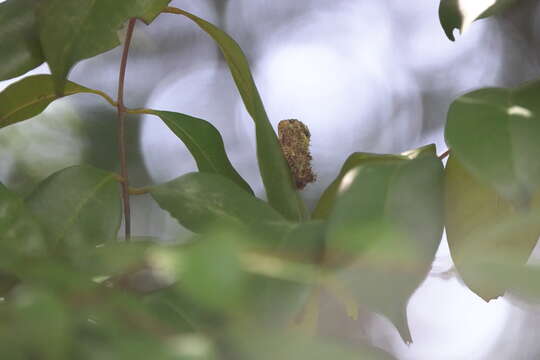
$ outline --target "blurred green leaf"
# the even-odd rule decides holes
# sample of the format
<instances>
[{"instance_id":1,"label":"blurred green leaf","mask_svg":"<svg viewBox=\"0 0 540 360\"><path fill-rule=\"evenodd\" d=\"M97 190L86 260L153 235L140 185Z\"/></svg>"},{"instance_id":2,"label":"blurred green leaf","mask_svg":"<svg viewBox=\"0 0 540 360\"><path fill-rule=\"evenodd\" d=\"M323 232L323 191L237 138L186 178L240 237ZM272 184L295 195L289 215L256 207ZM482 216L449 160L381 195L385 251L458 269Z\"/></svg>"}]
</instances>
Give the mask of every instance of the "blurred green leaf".
<instances>
[{"instance_id":1,"label":"blurred green leaf","mask_svg":"<svg viewBox=\"0 0 540 360\"><path fill-rule=\"evenodd\" d=\"M325 245L325 239L326 223L320 220L314 220L298 224L288 232L278 246L269 250L277 253L280 257L302 262L312 263L316 264L322 262Z\"/></svg>"},{"instance_id":2,"label":"blurred green leaf","mask_svg":"<svg viewBox=\"0 0 540 360\"><path fill-rule=\"evenodd\" d=\"M150 110L151 113L161 118L174 134L178 136L186 146L191 153L197 163L199 171L219 174L228 178L247 191L248 193L254 194L248 183L239 175L230 162L227 156L222 138L218 130L211 124L205 120L189 116L184 114L172 112Z\"/></svg>"},{"instance_id":3,"label":"blurred green leaf","mask_svg":"<svg viewBox=\"0 0 540 360\"><path fill-rule=\"evenodd\" d=\"M14 341L25 355L25 359L40 358L38 359L55 360L70 359L70 344L73 333L69 314L65 304L61 299L49 292L32 288L22 287L17 289L17 292L8 306L10 311L8 320L12 338L7 341ZM3 319L1 327L5 327L7 319ZM8 340L3 337L2 342Z\"/></svg>"},{"instance_id":4,"label":"blurred green leaf","mask_svg":"<svg viewBox=\"0 0 540 360\"><path fill-rule=\"evenodd\" d=\"M286 360L326 360L330 359L335 360L392 360L394 357L380 349L364 344L346 345L335 343L323 338L313 337L306 337L291 331L284 331L280 334L270 333L265 333L260 331L250 331L250 329L243 329L237 332L239 335L235 338L238 345L243 351L245 356L238 359L245 360L255 359L260 360L271 360L275 359Z\"/></svg>"},{"instance_id":5,"label":"blurred green leaf","mask_svg":"<svg viewBox=\"0 0 540 360\"><path fill-rule=\"evenodd\" d=\"M238 243L238 234L221 230L207 235L197 241L182 253L179 263L179 282L178 286L192 296L195 302L214 310L219 310L226 313L243 312L243 298L246 292L249 278L247 273L243 271L240 259L241 248Z\"/></svg>"},{"instance_id":6,"label":"blurred green leaf","mask_svg":"<svg viewBox=\"0 0 540 360\"><path fill-rule=\"evenodd\" d=\"M453 35L454 29L457 29L462 33L476 20L498 14L499 13L517 2L516 0L502 0L484 1L480 3L476 0L441 0L439 8L439 16L440 22L448 38L453 41L455 40L454 33Z\"/></svg>"},{"instance_id":7,"label":"blurred green leaf","mask_svg":"<svg viewBox=\"0 0 540 360\"><path fill-rule=\"evenodd\" d=\"M120 44L117 32L129 18L139 18L148 24L166 7L170 0L82 0L78 1L66 0L49 0L41 3L38 9L38 26L42 48L52 73L54 81L54 89L57 94L63 94L67 76L71 68L81 60L89 58L110 50Z\"/></svg>"},{"instance_id":8,"label":"blurred green leaf","mask_svg":"<svg viewBox=\"0 0 540 360\"><path fill-rule=\"evenodd\" d=\"M493 187L503 198L510 200L522 207L527 207L531 196L540 186L540 162L537 161L540 156L540 143L538 139L540 135L540 80L514 89L486 88L466 94L456 100L450 107L445 133L446 141L453 154L470 173L486 184Z\"/></svg>"},{"instance_id":9,"label":"blurred green leaf","mask_svg":"<svg viewBox=\"0 0 540 360\"><path fill-rule=\"evenodd\" d=\"M218 224L226 224L236 226L242 226L257 233L274 232L277 224L292 228L293 224L288 222L265 202L252 196L230 180L218 174L206 173L189 173L167 183L155 186L151 190L151 194L161 208L167 211L182 225L194 232L203 232Z\"/></svg>"},{"instance_id":10,"label":"blurred green leaf","mask_svg":"<svg viewBox=\"0 0 540 360\"><path fill-rule=\"evenodd\" d=\"M238 44L228 35L212 24L189 13L179 9L170 8L170 11L187 17L193 21L213 38L219 47L227 63L248 112L255 122L257 145L257 153L260 171L270 205L277 210L289 220L301 220L307 217L305 207L296 189L287 163L283 155L275 132L268 118L261 99L251 74L247 60Z\"/></svg>"},{"instance_id":11,"label":"blurred green leaf","mask_svg":"<svg viewBox=\"0 0 540 360\"><path fill-rule=\"evenodd\" d=\"M327 229L326 263L337 267L335 277L359 304L365 304L372 310L383 314L393 322L406 342L411 341L406 316L406 306L411 295L428 274L442 235L443 225L443 167L441 162L434 154L410 160L398 159L391 161L370 162L352 169L343 178L342 191L330 216Z\"/></svg>"},{"instance_id":12,"label":"blurred green leaf","mask_svg":"<svg viewBox=\"0 0 540 360\"><path fill-rule=\"evenodd\" d=\"M509 267L524 266L531 254L540 235L540 193L536 195L531 208L519 210L513 203L502 198L489 186L478 181L460 162L455 156L451 154L445 172L445 221L447 237L454 263L462 279L471 290L487 301L501 296L517 281L508 274L502 276L485 264L503 264Z\"/></svg>"},{"instance_id":13,"label":"blurred green leaf","mask_svg":"<svg viewBox=\"0 0 540 360\"><path fill-rule=\"evenodd\" d=\"M0 4L0 81L19 76L36 67L43 63L44 59L36 27L35 10L35 5L39 2L36 0L8 0Z\"/></svg>"},{"instance_id":14,"label":"blurred green leaf","mask_svg":"<svg viewBox=\"0 0 540 360\"><path fill-rule=\"evenodd\" d=\"M0 93L0 128L29 119L39 114L45 110L49 104L61 97L55 94L53 81L51 75L34 75L22 79L10 85ZM97 95L104 96L104 93L84 87L75 83L68 81L66 84L64 96L80 93L92 93Z\"/></svg>"},{"instance_id":15,"label":"blurred green leaf","mask_svg":"<svg viewBox=\"0 0 540 360\"><path fill-rule=\"evenodd\" d=\"M364 164L375 162L393 161L397 159L413 159L421 155L429 155L436 154L436 149L434 143L420 148L404 152L400 155L378 154L357 152L350 155L343 165L337 177L327 188L322 195L312 215L313 219L319 219L328 218L332 210L345 174L355 167Z\"/></svg>"},{"instance_id":16,"label":"blurred green leaf","mask_svg":"<svg viewBox=\"0 0 540 360\"><path fill-rule=\"evenodd\" d=\"M97 245L116 238L121 219L121 207L119 189L115 174L88 166L74 166L59 171L53 174L39 184L26 200L26 203L38 221L44 226L50 245L61 252L66 249L70 252L85 252L89 246Z\"/></svg>"},{"instance_id":17,"label":"blurred green leaf","mask_svg":"<svg viewBox=\"0 0 540 360\"><path fill-rule=\"evenodd\" d=\"M34 218L29 210L24 203L23 199L0 184L0 269L7 270L13 270L13 265L23 256L29 257L45 255L47 250L44 236L41 228Z\"/></svg>"}]
</instances>

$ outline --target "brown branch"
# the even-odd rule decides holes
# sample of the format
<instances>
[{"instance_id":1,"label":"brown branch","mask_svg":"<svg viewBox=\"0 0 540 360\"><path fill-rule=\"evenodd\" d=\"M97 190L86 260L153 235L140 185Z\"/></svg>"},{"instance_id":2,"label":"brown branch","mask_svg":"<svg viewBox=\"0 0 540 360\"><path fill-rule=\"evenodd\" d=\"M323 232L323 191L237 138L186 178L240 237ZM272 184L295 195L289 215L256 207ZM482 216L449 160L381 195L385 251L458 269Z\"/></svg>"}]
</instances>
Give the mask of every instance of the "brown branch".
<instances>
[{"instance_id":1,"label":"brown branch","mask_svg":"<svg viewBox=\"0 0 540 360\"><path fill-rule=\"evenodd\" d=\"M448 150L439 156L439 159L442 160L449 156L451 151L449 148Z\"/></svg>"},{"instance_id":2,"label":"brown branch","mask_svg":"<svg viewBox=\"0 0 540 360\"><path fill-rule=\"evenodd\" d=\"M130 241L131 235L131 215L129 193L129 181L127 165L127 156L125 134L125 123L126 109L124 105L124 94L125 76L129 49L136 20L134 18L129 20L129 22L122 55L119 74L117 104L118 120L118 130L117 134L119 161L120 159L120 168L121 176L124 180L121 184L122 192L123 208L125 224L125 235L126 241Z\"/></svg>"}]
</instances>

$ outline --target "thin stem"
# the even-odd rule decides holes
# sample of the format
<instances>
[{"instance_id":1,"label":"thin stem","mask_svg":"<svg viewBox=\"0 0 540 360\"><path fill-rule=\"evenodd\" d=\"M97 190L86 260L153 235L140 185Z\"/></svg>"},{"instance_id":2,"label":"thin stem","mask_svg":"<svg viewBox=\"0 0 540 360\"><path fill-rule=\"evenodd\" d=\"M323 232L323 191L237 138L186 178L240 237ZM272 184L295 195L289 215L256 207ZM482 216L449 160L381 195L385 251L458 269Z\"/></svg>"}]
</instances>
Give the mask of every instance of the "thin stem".
<instances>
[{"instance_id":1,"label":"thin stem","mask_svg":"<svg viewBox=\"0 0 540 360\"><path fill-rule=\"evenodd\" d=\"M136 19L132 17L129 22L123 50L119 73L117 102L118 122L118 130L117 134L118 138L118 151L120 163L120 170L123 181L121 182L125 227L125 235L126 241L130 241L131 235L131 215L129 193L129 181L127 165L127 156L125 134L125 122L126 110L124 104L124 93L125 77L128 55Z\"/></svg>"},{"instance_id":2,"label":"thin stem","mask_svg":"<svg viewBox=\"0 0 540 360\"><path fill-rule=\"evenodd\" d=\"M451 151L449 148L448 150L439 156L439 159L442 160L449 156Z\"/></svg>"}]
</instances>

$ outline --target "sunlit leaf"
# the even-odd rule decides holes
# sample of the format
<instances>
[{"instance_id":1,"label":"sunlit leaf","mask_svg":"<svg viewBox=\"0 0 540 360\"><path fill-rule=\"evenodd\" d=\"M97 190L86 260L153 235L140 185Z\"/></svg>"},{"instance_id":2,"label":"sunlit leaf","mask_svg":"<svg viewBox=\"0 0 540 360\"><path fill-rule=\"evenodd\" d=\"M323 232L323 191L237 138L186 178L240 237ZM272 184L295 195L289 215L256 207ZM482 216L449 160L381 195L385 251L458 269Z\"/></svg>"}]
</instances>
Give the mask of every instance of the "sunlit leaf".
<instances>
[{"instance_id":1,"label":"sunlit leaf","mask_svg":"<svg viewBox=\"0 0 540 360\"><path fill-rule=\"evenodd\" d=\"M55 91L58 95L63 93L67 75L72 67L81 60L89 58L110 50L120 44L117 32L129 18L139 18L149 24L166 6L171 0L83 0L79 1L63 0L49 0L42 3L38 10L38 24L42 48L54 78Z\"/></svg>"},{"instance_id":2,"label":"sunlit leaf","mask_svg":"<svg viewBox=\"0 0 540 360\"><path fill-rule=\"evenodd\" d=\"M493 187L498 194L522 207L526 208L532 195L540 186L540 162L537 161L540 156L540 143L538 139L540 135L540 82L536 81L514 89L492 88L481 89L464 95L456 100L450 107L445 133L446 141L453 154L471 174L486 184Z\"/></svg>"},{"instance_id":3,"label":"sunlit leaf","mask_svg":"<svg viewBox=\"0 0 540 360\"><path fill-rule=\"evenodd\" d=\"M421 155L428 155L436 153L435 145L427 145L427 146L417 149L405 152L399 155L364 153L359 152L351 154L344 163L337 177L323 193L312 215L313 218L318 219L327 218L332 210L333 207L345 174L356 166L373 162L377 162L392 161L398 159L413 159Z\"/></svg>"},{"instance_id":4,"label":"sunlit leaf","mask_svg":"<svg viewBox=\"0 0 540 360\"><path fill-rule=\"evenodd\" d=\"M489 264L503 264L509 267L523 266L529 258L540 235L540 196L536 196L530 208L526 209L519 209L511 202L502 198L489 186L480 182L465 169L458 159L451 154L445 172L445 217L446 232L453 260L462 279L469 288L485 300L488 301L504 294L517 280L511 278L510 274L502 276L491 268Z\"/></svg>"},{"instance_id":5,"label":"sunlit leaf","mask_svg":"<svg viewBox=\"0 0 540 360\"><path fill-rule=\"evenodd\" d=\"M156 111L152 110L151 113L159 116L175 135L179 137L191 153L197 163L199 171L219 174L228 178L251 194L254 194L248 183L239 175L230 162L227 156L222 138L218 130L211 124L204 120L179 113L163 111Z\"/></svg>"},{"instance_id":6,"label":"sunlit leaf","mask_svg":"<svg viewBox=\"0 0 540 360\"><path fill-rule=\"evenodd\" d=\"M40 65L44 60L36 27L35 10L35 5L39 2L36 0L8 0L0 4L0 81L22 75L28 71Z\"/></svg>"},{"instance_id":7,"label":"sunlit leaf","mask_svg":"<svg viewBox=\"0 0 540 360\"><path fill-rule=\"evenodd\" d=\"M218 224L227 224L235 226L240 226L264 237L272 238L278 224L283 224L287 231L295 225L289 223L276 211L263 201L252 196L230 180L220 175L209 173L189 173L167 183L155 186L151 190L152 197L156 200L160 207L167 211L182 225L194 232L203 232ZM272 239L277 243L279 238Z\"/></svg>"},{"instance_id":8,"label":"sunlit leaf","mask_svg":"<svg viewBox=\"0 0 540 360\"><path fill-rule=\"evenodd\" d=\"M10 85L0 93L0 128L29 119L39 114L45 110L50 103L62 96L55 95L53 81L51 75L35 75L24 78ZM67 81L65 88L64 96L80 93L90 93L105 96L102 92L90 89L69 81Z\"/></svg>"},{"instance_id":9,"label":"sunlit leaf","mask_svg":"<svg viewBox=\"0 0 540 360\"><path fill-rule=\"evenodd\" d=\"M287 163L284 158L275 132L268 118L261 99L251 74L247 60L238 44L228 35L212 24L189 13L179 9L169 8L169 11L188 17L212 37L219 47L227 63L248 112L255 122L257 145L257 155L262 178L270 205L290 220L300 220L306 217L304 205L296 189Z\"/></svg>"},{"instance_id":10,"label":"sunlit leaf","mask_svg":"<svg viewBox=\"0 0 540 360\"><path fill-rule=\"evenodd\" d=\"M119 186L115 174L87 166L74 166L56 172L40 183L27 199L26 203L36 218L43 226L52 247L61 252L66 248L72 251L83 251L89 246L98 244L115 239L120 225L121 215L121 208Z\"/></svg>"},{"instance_id":11,"label":"sunlit leaf","mask_svg":"<svg viewBox=\"0 0 540 360\"><path fill-rule=\"evenodd\" d=\"M453 41L456 40L453 33L456 28L462 33L476 20L494 15L499 13L518 1L514 0L441 0L439 8L439 18L442 26L448 38Z\"/></svg>"},{"instance_id":12,"label":"sunlit leaf","mask_svg":"<svg viewBox=\"0 0 540 360\"><path fill-rule=\"evenodd\" d=\"M413 160L397 159L392 161L372 162L354 168L346 174L342 183L342 189L329 220L327 231L326 263L337 268L335 277L360 304L364 304L370 309L386 316L393 322L406 342L411 341L406 316L406 308L409 298L427 275L441 239L443 226L443 166L435 155L419 157Z\"/></svg>"}]
</instances>

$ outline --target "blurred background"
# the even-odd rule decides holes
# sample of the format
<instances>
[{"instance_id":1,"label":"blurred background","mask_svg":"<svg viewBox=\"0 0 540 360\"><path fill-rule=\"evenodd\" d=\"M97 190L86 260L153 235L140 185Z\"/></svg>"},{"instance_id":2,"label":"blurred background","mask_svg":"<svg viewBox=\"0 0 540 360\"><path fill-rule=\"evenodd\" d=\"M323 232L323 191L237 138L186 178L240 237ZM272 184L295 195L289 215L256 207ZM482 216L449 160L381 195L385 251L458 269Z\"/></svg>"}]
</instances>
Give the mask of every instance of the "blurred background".
<instances>
[{"instance_id":1,"label":"blurred background","mask_svg":"<svg viewBox=\"0 0 540 360\"><path fill-rule=\"evenodd\" d=\"M269 116L274 126L282 119L297 118L309 126L312 136L312 153L318 181L307 187L302 196L312 208L325 187L333 180L347 156L354 151L397 153L435 142L439 153L446 151L443 129L449 104L461 94L475 88L489 86L512 86L540 77L540 6L537 1L523 0L501 18L478 21L454 43L446 38L438 20L438 0L296 0L174 0L171 4L189 11L221 27L237 40L247 55ZM390 352L400 359L540 359L540 309L509 296L486 303L461 284L453 269L447 244L443 240L429 276L409 302L408 315L414 344L405 346L391 325L381 316L365 314L356 322L336 315L332 303L325 304L324 333L348 342L368 341ZM220 130L232 162L260 196L264 197L256 161L253 123L244 109L229 72L213 42L187 19L163 14L149 27L138 23L128 63L126 105L181 112L208 120ZM93 95L78 95L56 102L36 119L3 129L0 133L0 181L15 190L27 194L38 181L51 173L69 165L84 163L111 170L117 169L115 109ZM183 144L156 118L134 116L129 118L129 167L134 187L167 181L197 168ZM115 95L121 49L115 49L100 56L79 63L70 74L71 81ZM158 236L166 242L184 231L146 196L133 197L134 235ZM31 73L49 73L45 64ZM0 82L1 90L18 79Z\"/></svg>"}]
</instances>

